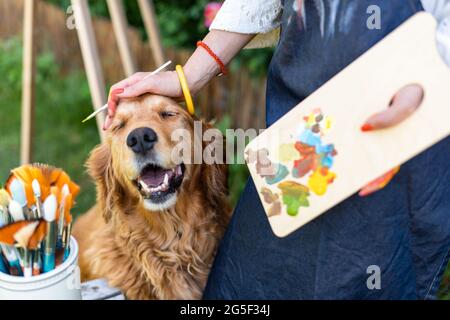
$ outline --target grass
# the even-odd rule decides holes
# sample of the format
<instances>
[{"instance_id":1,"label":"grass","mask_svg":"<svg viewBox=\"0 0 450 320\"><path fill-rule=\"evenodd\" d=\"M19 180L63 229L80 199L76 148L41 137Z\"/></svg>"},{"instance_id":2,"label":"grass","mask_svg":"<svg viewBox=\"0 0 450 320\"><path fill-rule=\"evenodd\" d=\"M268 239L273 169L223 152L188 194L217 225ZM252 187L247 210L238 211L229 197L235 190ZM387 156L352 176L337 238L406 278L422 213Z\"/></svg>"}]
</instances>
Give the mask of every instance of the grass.
<instances>
[{"instance_id":1,"label":"grass","mask_svg":"<svg viewBox=\"0 0 450 320\"><path fill-rule=\"evenodd\" d=\"M37 83L34 140L34 160L38 162L47 163L63 168L81 187L81 192L77 199L77 204L74 211L75 216L86 211L95 203L95 190L93 184L85 171L84 164L90 151L99 141L95 120L90 121L86 124L81 123L82 119L92 111L91 100L85 74L79 71L74 71L66 75L62 75L52 55L48 53L39 56L37 63L38 72L36 82ZM0 71L3 81L0 90L0 182L5 181L9 174L9 170L19 165L20 145L21 87L21 44L16 38L0 43ZM229 182L232 203L236 203L243 188L248 175L246 167L242 165L231 165ZM448 266L438 295L440 299L450 300L450 266ZM218 126L222 131L230 126L229 119L225 118Z\"/></svg>"}]
</instances>

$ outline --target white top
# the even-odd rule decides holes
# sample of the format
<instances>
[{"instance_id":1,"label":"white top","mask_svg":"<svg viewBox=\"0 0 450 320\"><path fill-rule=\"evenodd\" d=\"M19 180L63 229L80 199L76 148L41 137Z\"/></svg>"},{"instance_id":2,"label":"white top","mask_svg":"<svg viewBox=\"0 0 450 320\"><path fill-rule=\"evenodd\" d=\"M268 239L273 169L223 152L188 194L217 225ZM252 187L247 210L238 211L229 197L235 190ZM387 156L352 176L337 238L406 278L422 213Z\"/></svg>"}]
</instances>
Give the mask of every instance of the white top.
<instances>
[{"instance_id":1,"label":"white top","mask_svg":"<svg viewBox=\"0 0 450 320\"><path fill-rule=\"evenodd\" d=\"M279 28L281 21L282 9L281 0L226 0L217 14L210 28L212 30L214 29L247 34L258 34L245 48L258 48L276 45L279 35ZM450 65L450 0L421 0L423 6L425 10L433 15L438 20L437 38L439 51L448 65ZM298 4L297 0L294 5Z\"/></svg>"}]
</instances>

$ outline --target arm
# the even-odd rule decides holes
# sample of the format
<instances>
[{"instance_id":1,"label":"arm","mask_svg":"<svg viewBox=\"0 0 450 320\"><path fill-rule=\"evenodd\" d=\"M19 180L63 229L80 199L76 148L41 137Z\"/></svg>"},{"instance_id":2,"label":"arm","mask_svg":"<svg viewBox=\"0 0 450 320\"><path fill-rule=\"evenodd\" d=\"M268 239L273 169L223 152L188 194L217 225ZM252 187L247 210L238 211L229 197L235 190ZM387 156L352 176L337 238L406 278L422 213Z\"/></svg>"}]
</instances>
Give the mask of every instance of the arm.
<instances>
[{"instance_id":1,"label":"arm","mask_svg":"<svg viewBox=\"0 0 450 320\"><path fill-rule=\"evenodd\" d=\"M271 43L276 37L282 11L281 0L226 0L217 14L211 26L211 30L203 40L222 61L225 65L229 63L235 55L257 35L261 34L257 46ZM144 80L143 79L148 73L140 72L112 86L108 100L108 114L104 126L106 130L110 125L120 98L133 97L149 92L175 98L183 96L176 71L159 73ZM190 90L195 94L213 78L218 73L220 69L212 57L202 48L197 48L185 65L184 70Z\"/></svg>"},{"instance_id":2,"label":"arm","mask_svg":"<svg viewBox=\"0 0 450 320\"><path fill-rule=\"evenodd\" d=\"M191 92L195 94L215 76L221 71L215 60L202 48L197 48L184 66L185 73ZM218 30L211 30L203 40L220 58L226 66L232 59L255 35L242 34ZM137 96L146 92L152 92L158 94L167 95L171 97L182 97L181 87L178 82L178 78L175 71L172 71L151 77L147 80L132 86L127 87L123 93L119 95L119 98L132 97ZM175 85L168 88L160 88L158 84L161 80L167 80L168 75L173 81ZM141 73L140 77L142 78L142 74L146 75L148 73ZM120 82L118 84L112 87L118 86Z\"/></svg>"},{"instance_id":3,"label":"arm","mask_svg":"<svg viewBox=\"0 0 450 320\"><path fill-rule=\"evenodd\" d=\"M174 70L160 73L145 79L142 79L150 73L146 72L139 72L119 82L111 87L108 103L108 114L103 129L108 129L114 116L118 103L121 98L126 98L135 97L143 94L149 92L174 98L182 97L182 93L177 74ZM190 90L194 94L200 90L215 76L221 71L216 62L203 48L199 47L195 51L184 66L184 70ZM238 33L219 30L211 30L203 40L223 62L226 66L232 59L255 35Z\"/></svg>"},{"instance_id":4,"label":"arm","mask_svg":"<svg viewBox=\"0 0 450 320\"><path fill-rule=\"evenodd\" d=\"M218 65L204 49L199 47L189 59L184 67L188 83L193 93L197 92L221 71ZM255 35L251 34L243 34L230 32L219 30L211 30L203 40L222 61L226 66L232 59Z\"/></svg>"}]
</instances>

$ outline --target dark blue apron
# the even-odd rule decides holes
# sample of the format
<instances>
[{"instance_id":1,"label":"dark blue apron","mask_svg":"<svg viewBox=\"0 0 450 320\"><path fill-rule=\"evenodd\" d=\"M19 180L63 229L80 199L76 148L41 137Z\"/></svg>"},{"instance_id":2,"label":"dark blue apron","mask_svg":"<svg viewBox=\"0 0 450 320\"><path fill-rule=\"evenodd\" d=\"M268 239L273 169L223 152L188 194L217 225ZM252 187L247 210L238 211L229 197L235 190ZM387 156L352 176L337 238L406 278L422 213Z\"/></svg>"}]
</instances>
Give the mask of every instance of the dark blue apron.
<instances>
[{"instance_id":1,"label":"dark blue apron","mask_svg":"<svg viewBox=\"0 0 450 320\"><path fill-rule=\"evenodd\" d=\"M285 238L277 238L271 230L252 181L248 182L218 252L204 295L206 299L416 299L433 298L448 260L450 241L450 140L446 139L402 166L401 171L386 188L368 197L353 196ZM269 69L267 96L267 125L271 124L415 13L423 9L419 0L368 0L348 1L326 0L305 0L304 12L298 11L298 0L285 0L281 37ZM369 29L367 7L377 5L381 10L381 29Z\"/></svg>"}]
</instances>

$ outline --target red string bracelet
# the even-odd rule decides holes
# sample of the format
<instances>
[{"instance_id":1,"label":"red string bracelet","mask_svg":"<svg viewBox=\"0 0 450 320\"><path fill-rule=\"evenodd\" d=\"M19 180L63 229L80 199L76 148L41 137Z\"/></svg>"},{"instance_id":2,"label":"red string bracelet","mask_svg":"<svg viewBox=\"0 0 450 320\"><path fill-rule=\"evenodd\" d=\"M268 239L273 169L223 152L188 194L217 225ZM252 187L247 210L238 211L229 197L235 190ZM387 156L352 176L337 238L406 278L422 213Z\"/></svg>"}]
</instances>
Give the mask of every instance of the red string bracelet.
<instances>
[{"instance_id":1,"label":"red string bracelet","mask_svg":"<svg viewBox=\"0 0 450 320\"><path fill-rule=\"evenodd\" d=\"M197 47L199 47L199 46L205 49L212 58L216 61L220 68L221 72L222 73L218 75L227 75L228 73L228 71L226 67L219 57L211 50L209 46L202 41L198 41L197 43Z\"/></svg>"}]
</instances>

